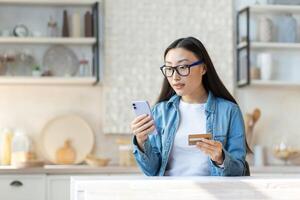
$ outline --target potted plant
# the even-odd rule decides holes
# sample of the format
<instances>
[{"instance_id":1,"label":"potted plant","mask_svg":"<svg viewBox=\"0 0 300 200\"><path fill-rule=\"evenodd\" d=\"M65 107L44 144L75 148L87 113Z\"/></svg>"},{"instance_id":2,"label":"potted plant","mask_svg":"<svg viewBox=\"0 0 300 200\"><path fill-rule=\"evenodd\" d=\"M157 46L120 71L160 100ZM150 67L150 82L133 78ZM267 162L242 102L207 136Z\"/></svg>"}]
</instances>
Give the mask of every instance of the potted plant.
<instances>
[{"instance_id":1,"label":"potted plant","mask_svg":"<svg viewBox=\"0 0 300 200\"><path fill-rule=\"evenodd\" d=\"M41 75L41 70L39 66L37 65L36 64L33 68L32 72L32 76L36 77L40 77Z\"/></svg>"}]
</instances>

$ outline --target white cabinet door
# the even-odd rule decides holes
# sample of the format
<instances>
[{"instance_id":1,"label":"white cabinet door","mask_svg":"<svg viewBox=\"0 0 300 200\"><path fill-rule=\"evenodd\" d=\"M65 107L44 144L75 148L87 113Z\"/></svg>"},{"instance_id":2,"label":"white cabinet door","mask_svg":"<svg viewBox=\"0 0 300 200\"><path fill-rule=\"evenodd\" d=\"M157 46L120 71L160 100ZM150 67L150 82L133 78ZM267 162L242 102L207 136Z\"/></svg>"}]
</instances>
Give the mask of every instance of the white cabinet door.
<instances>
[{"instance_id":1,"label":"white cabinet door","mask_svg":"<svg viewBox=\"0 0 300 200\"><path fill-rule=\"evenodd\" d=\"M1 175L0 178L0 199L3 200L45 200L45 176L43 175Z\"/></svg>"},{"instance_id":2,"label":"white cabinet door","mask_svg":"<svg viewBox=\"0 0 300 200\"><path fill-rule=\"evenodd\" d=\"M48 175L47 178L47 200L70 200L70 176L51 175Z\"/></svg>"}]
</instances>

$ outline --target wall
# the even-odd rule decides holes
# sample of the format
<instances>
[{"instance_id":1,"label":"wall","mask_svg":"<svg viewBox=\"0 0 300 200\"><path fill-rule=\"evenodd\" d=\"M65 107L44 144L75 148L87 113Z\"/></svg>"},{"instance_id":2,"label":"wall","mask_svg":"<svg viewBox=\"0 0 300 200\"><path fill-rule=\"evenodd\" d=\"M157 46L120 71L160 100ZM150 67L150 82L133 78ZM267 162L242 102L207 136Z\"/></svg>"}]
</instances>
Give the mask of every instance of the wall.
<instances>
[{"instance_id":1,"label":"wall","mask_svg":"<svg viewBox=\"0 0 300 200\"><path fill-rule=\"evenodd\" d=\"M237 88L235 92L243 112L252 112L254 108L259 108L263 114L255 126L253 141L254 145L260 145L265 147L266 159L266 164L282 164L282 162L273 156L273 149L282 142L289 146L299 149L299 140L296 139L300 136L300 129L298 125L300 109L299 104L300 99L299 86L249 86L244 88ZM297 63L299 63L299 51L277 51L273 49L269 51L273 53L273 68L280 72L282 76L281 80L294 80L299 82L299 67ZM238 0L234 2L237 9L248 5L255 4L256 1L250 0L248 1ZM300 163L300 159L296 159L291 161L292 164ZM255 33L255 28L250 31L253 40ZM265 4L267 1L259 0L260 4ZM274 17L274 27L278 23ZM300 32L298 35L298 43L300 36ZM281 67L280 70L278 68L280 63ZM297 68L296 71L293 69Z\"/></svg>"},{"instance_id":2,"label":"wall","mask_svg":"<svg viewBox=\"0 0 300 200\"><path fill-rule=\"evenodd\" d=\"M84 117L94 130L97 142L95 150L98 154L113 157L113 163L117 163L117 147L114 140L121 137L128 138L124 133L129 133L129 123L134 118L130 105L131 100L138 99L148 99L152 105L159 94L162 78L159 68L163 63L163 51L172 41L180 37L194 36L200 39L206 47L220 76L230 91L234 90L233 71L233 33L232 29L233 23L233 2L229 0L190 0L186 1L180 0L126 0L107 0L105 4L105 41L104 45L105 53L105 60L104 79L103 83L96 87L76 86L0 86L0 127L21 127L26 129L37 142L42 128L49 119L61 114L74 113Z\"/></svg>"},{"instance_id":3,"label":"wall","mask_svg":"<svg viewBox=\"0 0 300 200\"><path fill-rule=\"evenodd\" d=\"M253 143L261 145L266 148L267 164L282 164L279 159L274 158L272 151L275 146L283 142L295 148L299 148L299 144L300 130L298 125L300 109L299 105L300 99L299 87L283 87L273 86L268 87L258 86L260 87L251 86L243 89L238 89L236 93L241 107L244 112L252 112L255 107L260 108L262 115L260 120L258 121L254 130L254 134ZM295 160L291 163L299 163L299 160Z\"/></svg>"},{"instance_id":4,"label":"wall","mask_svg":"<svg viewBox=\"0 0 300 200\"><path fill-rule=\"evenodd\" d=\"M140 1L134 0L129 0L125 2L121 0L116 0L112 1L106 1L106 33L105 37L106 61L104 89L105 113L104 133L125 133L129 132L129 123L134 117L130 107L132 100L143 99L147 99L153 105L159 93L163 77L159 69L163 62L163 53L165 48L174 40L181 37L194 36L200 39L207 48L212 59L219 74L230 91L233 91L233 34L232 27L233 23L232 14L232 1L228 0L224 1L191 0L187 1L177 0L166 0L162 1L156 0L150 1L144 0Z\"/></svg>"}]
</instances>

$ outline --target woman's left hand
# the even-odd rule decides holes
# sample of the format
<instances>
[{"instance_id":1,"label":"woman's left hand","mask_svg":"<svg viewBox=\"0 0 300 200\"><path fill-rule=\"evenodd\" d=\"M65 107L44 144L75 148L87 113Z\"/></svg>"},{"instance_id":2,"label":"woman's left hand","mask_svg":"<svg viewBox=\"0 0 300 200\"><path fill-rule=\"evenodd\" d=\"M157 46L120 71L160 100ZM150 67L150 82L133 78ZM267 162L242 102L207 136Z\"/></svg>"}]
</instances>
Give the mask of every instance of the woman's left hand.
<instances>
[{"instance_id":1,"label":"woman's left hand","mask_svg":"<svg viewBox=\"0 0 300 200\"><path fill-rule=\"evenodd\" d=\"M197 142L196 146L202 151L206 154L208 154L209 155L211 160L215 162L215 163L219 165L223 164L224 159L223 156L222 147L222 143L218 141L201 138L201 142Z\"/></svg>"}]
</instances>

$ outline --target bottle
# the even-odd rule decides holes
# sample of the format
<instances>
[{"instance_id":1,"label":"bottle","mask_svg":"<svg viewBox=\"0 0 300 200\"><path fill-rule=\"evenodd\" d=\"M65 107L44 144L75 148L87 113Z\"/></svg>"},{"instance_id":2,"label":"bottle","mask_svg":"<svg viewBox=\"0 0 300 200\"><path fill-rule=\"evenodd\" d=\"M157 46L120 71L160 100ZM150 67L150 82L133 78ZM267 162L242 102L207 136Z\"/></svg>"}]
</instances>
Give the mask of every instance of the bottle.
<instances>
[{"instance_id":1,"label":"bottle","mask_svg":"<svg viewBox=\"0 0 300 200\"><path fill-rule=\"evenodd\" d=\"M63 13L63 21L62 36L64 37L68 37L70 36L69 31L68 17L67 10L64 10Z\"/></svg>"},{"instance_id":2,"label":"bottle","mask_svg":"<svg viewBox=\"0 0 300 200\"><path fill-rule=\"evenodd\" d=\"M73 12L72 19L72 37L80 37L81 34L80 33L81 29L80 24L80 16L79 12L75 12L74 14Z\"/></svg>"},{"instance_id":3,"label":"bottle","mask_svg":"<svg viewBox=\"0 0 300 200\"><path fill-rule=\"evenodd\" d=\"M2 141L1 158L1 165L10 165L11 163L11 147L12 143L13 131L9 128L7 128L3 130L2 134L2 138L3 142Z\"/></svg>"},{"instance_id":4,"label":"bottle","mask_svg":"<svg viewBox=\"0 0 300 200\"><path fill-rule=\"evenodd\" d=\"M27 161L27 156L31 150L31 142L29 138L23 130L16 130L12 140L12 149L11 160L11 164L13 165L19 162L23 162Z\"/></svg>"},{"instance_id":5,"label":"bottle","mask_svg":"<svg viewBox=\"0 0 300 200\"><path fill-rule=\"evenodd\" d=\"M53 18L51 15L47 25L47 35L50 37L58 37L58 30L57 23Z\"/></svg>"},{"instance_id":6,"label":"bottle","mask_svg":"<svg viewBox=\"0 0 300 200\"><path fill-rule=\"evenodd\" d=\"M87 11L85 14L84 18L85 24L85 37L93 37L93 30L92 19L92 15L90 11Z\"/></svg>"}]
</instances>

